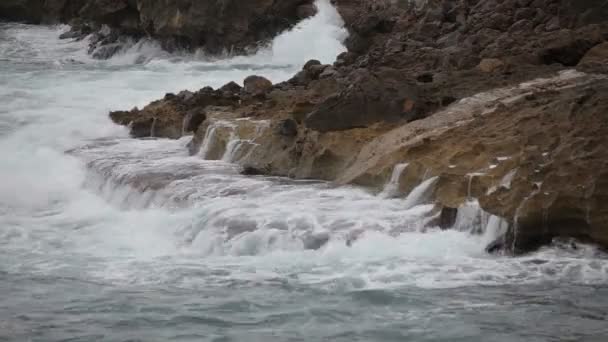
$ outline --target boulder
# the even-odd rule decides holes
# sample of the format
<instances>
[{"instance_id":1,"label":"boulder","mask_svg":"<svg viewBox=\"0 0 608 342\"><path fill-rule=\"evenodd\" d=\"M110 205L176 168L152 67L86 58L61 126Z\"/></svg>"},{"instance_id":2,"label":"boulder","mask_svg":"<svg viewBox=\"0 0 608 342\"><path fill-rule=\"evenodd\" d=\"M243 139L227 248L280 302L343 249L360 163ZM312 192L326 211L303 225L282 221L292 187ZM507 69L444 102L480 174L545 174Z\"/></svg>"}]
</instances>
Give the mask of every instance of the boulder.
<instances>
[{"instance_id":1,"label":"boulder","mask_svg":"<svg viewBox=\"0 0 608 342\"><path fill-rule=\"evenodd\" d=\"M578 64L577 69L587 72L604 73L608 73L608 41L599 44L589 50L584 56Z\"/></svg>"},{"instance_id":2,"label":"boulder","mask_svg":"<svg viewBox=\"0 0 608 342\"><path fill-rule=\"evenodd\" d=\"M314 59L307 61L304 65L302 69L302 70L306 71L307 70L311 67L317 65L321 65L321 62L319 60Z\"/></svg>"},{"instance_id":3,"label":"boulder","mask_svg":"<svg viewBox=\"0 0 608 342\"><path fill-rule=\"evenodd\" d=\"M247 77L244 81L244 89L243 87L244 92L254 96L262 96L266 94L271 90L273 86L272 82L265 78L261 76L254 75Z\"/></svg>"}]
</instances>

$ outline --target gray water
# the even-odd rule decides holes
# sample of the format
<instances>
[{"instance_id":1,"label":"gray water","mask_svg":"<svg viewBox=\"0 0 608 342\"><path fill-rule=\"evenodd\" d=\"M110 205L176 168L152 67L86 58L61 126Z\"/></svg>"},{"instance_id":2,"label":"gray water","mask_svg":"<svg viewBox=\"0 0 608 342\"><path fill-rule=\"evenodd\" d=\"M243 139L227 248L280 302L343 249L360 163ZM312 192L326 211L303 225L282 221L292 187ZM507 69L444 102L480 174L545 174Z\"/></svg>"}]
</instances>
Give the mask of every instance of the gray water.
<instances>
[{"instance_id":1,"label":"gray water","mask_svg":"<svg viewBox=\"0 0 608 342\"><path fill-rule=\"evenodd\" d=\"M64 27L39 27L9 24L0 25L0 296L0 341L605 341L608 336L608 258L590 246L555 245L525 257L513 258L486 255L482 249L492 236L488 231L478 236L476 227L444 232L426 225L432 206L380 195L356 187L337 187L323 182L240 176L236 165L187 156L187 140L129 140L125 128L113 125L107 117L108 110L141 106L169 91L220 85L256 73L278 81L287 79L312 56L329 63L343 48L344 33L338 16L325 1L320 15L275 40L274 46L254 56L212 61L197 55L167 55L150 42L140 42L108 61L93 61L86 54L86 42L57 40Z\"/></svg>"}]
</instances>

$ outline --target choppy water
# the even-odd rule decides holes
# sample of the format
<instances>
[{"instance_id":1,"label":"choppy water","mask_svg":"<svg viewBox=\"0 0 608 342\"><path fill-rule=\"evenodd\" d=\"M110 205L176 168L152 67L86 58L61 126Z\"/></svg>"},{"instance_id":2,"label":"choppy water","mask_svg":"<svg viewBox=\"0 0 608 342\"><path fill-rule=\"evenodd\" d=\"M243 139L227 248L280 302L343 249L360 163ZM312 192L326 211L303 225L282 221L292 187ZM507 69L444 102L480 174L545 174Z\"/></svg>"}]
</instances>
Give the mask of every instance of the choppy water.
<instances>
[{"instance_id":1,"label":"choppy water","mask_svg":"<svg viewBox=\"0 0 608 342\"><path fill-rule=\"evenodd\" d=\"M87 43L57 40L62 28L2 24L0 28L0 280L0 341L605 341L608 336L608 259L590 247L555 246L521 258L489 257L482 251L489 237L462 231L443 231L424 228L431 205L411 206L411 199L393 199L356 188L339 188L320 182L240 176L234 165L186 156L185 140L130 140L124 128L113 125L107 117L108 110L143 105L169 91L221 85L256 72L277 81L287 79L312 56L329 63L344 48L339 41L345 37L334 11L325 5L319 16L276 40L274 47L255 56L212 61L196 56L165 55L150 43L139 43L110 61L92 61L85 53Z\"/></svg>"}]
</instances>

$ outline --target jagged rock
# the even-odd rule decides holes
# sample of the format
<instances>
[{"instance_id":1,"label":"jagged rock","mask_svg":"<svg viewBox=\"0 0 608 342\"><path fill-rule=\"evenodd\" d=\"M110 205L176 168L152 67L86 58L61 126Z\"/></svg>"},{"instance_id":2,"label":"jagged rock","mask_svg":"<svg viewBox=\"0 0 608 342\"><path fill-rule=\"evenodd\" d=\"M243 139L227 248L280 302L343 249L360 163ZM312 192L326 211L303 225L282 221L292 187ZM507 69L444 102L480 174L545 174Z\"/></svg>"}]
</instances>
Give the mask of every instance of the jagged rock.
<instances>
[{"instance_id":1,"label":"jagged rock","mask_svg":"<svg viewBox=\"0 0 608 342\"><path fill-rule=\"evenodd\" d=\"M244 81L244 86L243 91L254 96L260 96L264 95L269 92L272 88L272 82L262 76L248 76Z\"/></svg>"}]
</instances>

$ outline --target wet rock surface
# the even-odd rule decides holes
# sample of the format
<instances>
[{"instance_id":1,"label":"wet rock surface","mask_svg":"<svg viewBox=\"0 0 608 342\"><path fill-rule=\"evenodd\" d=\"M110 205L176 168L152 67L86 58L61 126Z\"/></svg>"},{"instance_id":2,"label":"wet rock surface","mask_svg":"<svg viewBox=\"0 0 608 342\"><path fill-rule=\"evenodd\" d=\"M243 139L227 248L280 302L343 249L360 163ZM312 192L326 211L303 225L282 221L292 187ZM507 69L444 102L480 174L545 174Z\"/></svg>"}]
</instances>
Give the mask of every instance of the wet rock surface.
<instances>
[{"instance_id":1,"label":"wet rock surface","mask_svg":"<svg viewBox=\"0 0 608 342\"><path fill-rule=\"evenodd\" d=\"M489 252L504 249L517 253L529 251L559 237L575 238L608 246L607 179L607 138L608 84L605 74L608 28L605 1L576 2L567 0L511 1L388 1L336 0L336 4L350 32L347 44L350 51L339 56L333 66L310 60L290 81L273 85L266 82L245 82L244 88L233 82L217 90L204 88L187 99L179 96L166 98L138 111L112 113L114 121L131 125L133 136L145 136L155 122L154 135L175 138L194 131L190 152L204 158L226 160L246 166L244 172L330 180L342 184L357 184L379 188L388 181L396 164L408 163L398 182L398 192L404 196L424 180L436 176L432 197L442 210L437 223L448 230L466 201L476 198L484 211L504 219L509 227L507 234L489 246ZM201 113L185 130L184 120L193 109Z\"/></svg>"}]
</instances>

